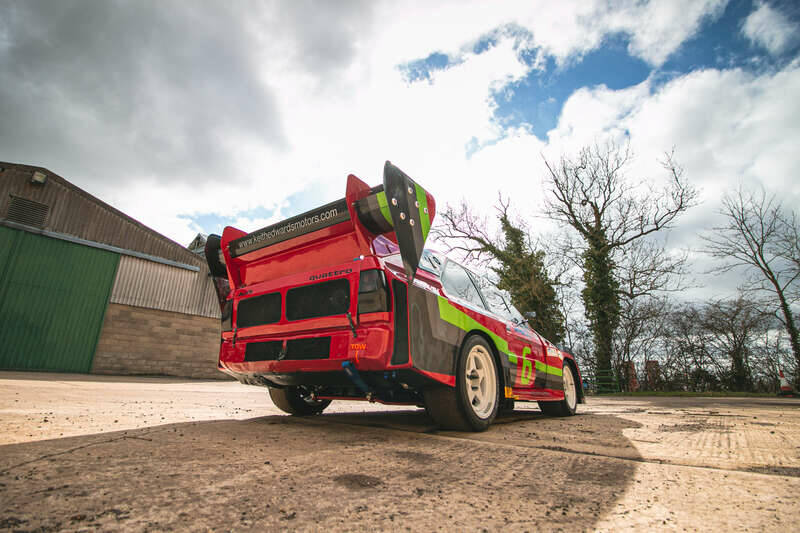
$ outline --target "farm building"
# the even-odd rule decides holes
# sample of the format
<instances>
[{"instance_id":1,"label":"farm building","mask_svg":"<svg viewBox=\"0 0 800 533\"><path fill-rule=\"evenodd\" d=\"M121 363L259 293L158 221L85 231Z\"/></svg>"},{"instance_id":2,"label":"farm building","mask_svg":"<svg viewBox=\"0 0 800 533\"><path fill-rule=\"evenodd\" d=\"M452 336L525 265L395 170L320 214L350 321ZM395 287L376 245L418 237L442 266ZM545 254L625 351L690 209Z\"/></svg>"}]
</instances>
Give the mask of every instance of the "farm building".
<instances>
[{"instance_id":1,"label":"farm building","mask_svg":"<svg viewBox=\"0 0 800 533\"><path fill-rule=\"evenodd\" d=\"M192 377L225 377L215 369L220 338L219 306L204 258L154 231L46 169L32 166L0 162L0 341L0 369L37 370L107 374L162 374Z\"/></svg>"}]
</instances>

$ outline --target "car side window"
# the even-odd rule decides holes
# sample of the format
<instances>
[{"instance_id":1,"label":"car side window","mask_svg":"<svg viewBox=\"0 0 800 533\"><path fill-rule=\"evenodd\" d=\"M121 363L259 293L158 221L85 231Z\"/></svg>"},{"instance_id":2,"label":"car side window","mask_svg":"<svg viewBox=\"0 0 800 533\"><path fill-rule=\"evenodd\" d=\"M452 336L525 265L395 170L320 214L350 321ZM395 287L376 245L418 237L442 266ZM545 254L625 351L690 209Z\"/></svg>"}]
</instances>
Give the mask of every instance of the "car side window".
<instances>
[{"instance_id":1,"label":"car side window","mask_svg":"<svg viewBox=\"0 0 800 533\"><path fill-rule=\"evenodd\" d=\"M512 315L500 291L486 280L481 283L481 291L488 306L490 311L499 316L508 320L512 319Z\"/></svg>"},{"instance_id":2,"label":"car side window","mask_svg":"<svg viewBox=\"0 0 800 533\"><path fill-rule=\"evenodd\" d=\"M477 307L486 309L480 295L467 271L463 267L452 261L448 261L445 266L443 278L443 284L445 291L449 294L472 304Z\"/></svg>"}]
</instances>

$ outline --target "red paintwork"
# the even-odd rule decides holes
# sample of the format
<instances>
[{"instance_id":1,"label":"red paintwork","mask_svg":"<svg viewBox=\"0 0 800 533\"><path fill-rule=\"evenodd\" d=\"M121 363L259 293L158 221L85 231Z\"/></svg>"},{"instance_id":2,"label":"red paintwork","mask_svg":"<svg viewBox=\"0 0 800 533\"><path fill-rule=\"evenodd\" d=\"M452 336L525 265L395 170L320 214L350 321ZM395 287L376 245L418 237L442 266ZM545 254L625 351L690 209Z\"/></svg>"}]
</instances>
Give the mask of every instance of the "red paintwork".
<instances>
[{"instance_id":1,"label":"red paintwork","mask_svg":"<svg viewBox=\"0 0 800 533\"><path fill-rule=\"evenodd\" d=\"M444 374L417 369L417 373L418 372L424 375L451 387L455 387L456 383L456 377Z\"/></svg>"},{"instance_id":2,"label":"red paintwork","mask_svg":"<svg viewBox=\"0 0 800 533\"><path fill-rule=\"evenodd\" d=\"M314 282L309 277L336 271L345 272L330 279L345 277L350 281L350 312L355 320L358 337L354 340L347 318L343 316L325 317L290 322L285 319L285 309L278 323L238 329L222 334L218 367L235 375L305 372L341 372L343 361L350 361L358 371L388 371L400 369L411 369L432 380L450 386L455 386L456 376L425 371L413 367L413 353L408 363L394 366L390 363L393 346L393 317L391 311L358 315L357 310L359 277L361 270L378 268L384 270L390 287L393 279L408 282L401 260L395 255L384 257L375 254L372 243L376 238L359 221L352 203L369 195L370 187L351 174L347 182L346 200L350 214L350 220L233 258L228 251L230 242L247 234L237 229L227 226L222 234L221 244L229 275L231 295L235 303L243 296L251 297L280 291L285 306L285 294L289 289ZM514 397L523 400L550 400L563 399L563 390L534 389L535 371L527 381L522 371L526 358L534 370L536 360L556 367L562 364L558 357L548 357L547 347L552 345L533 331L512 327L506 322L491 315L476 312L451 301L458 308L498 336L507 340L511 351L519 355L513 388ZM244 362L245 346L247 342L277 339L297 339L330 335L332 340L329 359ZM427 285L429 289L445 297L439 279L420 268L413 283ZM435 200L428 194L427 199L431 220L435 213ZM233 305L233 324L237 324L237 305ZM395 243L394 233L384 235ZM359 344L365 344L369 349L360 349Z\"/></svg>"}]
</instances>

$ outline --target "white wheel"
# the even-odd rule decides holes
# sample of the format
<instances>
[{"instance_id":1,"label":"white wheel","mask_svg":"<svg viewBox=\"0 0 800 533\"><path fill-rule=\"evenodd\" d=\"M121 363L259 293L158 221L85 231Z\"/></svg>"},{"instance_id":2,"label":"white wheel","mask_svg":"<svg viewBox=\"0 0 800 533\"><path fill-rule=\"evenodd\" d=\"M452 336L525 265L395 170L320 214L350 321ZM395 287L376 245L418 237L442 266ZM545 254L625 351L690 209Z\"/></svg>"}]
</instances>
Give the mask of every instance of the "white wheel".
<instances>
[{"instance_id":1,"label":"white wheel","mask_svg":"<svg viewBox=\"0 0 800 533\"><path fill-rule=\"evenodd\" d=\"M500 404L500 378L491 347L484 338L474 335L465 340L460 353L457 366L455 387L439 386L428 387L423 391L426 409L431 417L443 428L464 431L483 431L487 429L497 414Z\"/></svg>"},{"instance_id":2,"label":"white wheel","mask_svg":"<svg viewBox=\"0 0 800 533\"><path fill-rule=\"evenodd\" d=\"M574 381L574 377L571 368L569 364L564 364L562 374L566 405L569 410L575 412L577 405L577 390Z\"/></svg>"},{"instance_id":3,"label":"white wheel","mask_svg":"<svg viewBox=\"0 0 800 533\"><path fill-rule=\"evenodd\" d=\"M484 345L477 344L468 352L465 368L465 382L468 402L475 416L481 419L487 419L494 413L497 400L497 378L493 356Z\"/></svg>"},{"instance_id":4,"label":"white wheel","mask_svg":"<svg viewBox=\"0 0 800 533\"><path fill-rule=\"evenodd\" d=\"M571 365L565 361L562 370L562 379L564 394L564 399L559 401L539 401L538 404L543 413L550 416L572 416L577 412L578 392L574 376Z\"/></svg>"}]
</instances>

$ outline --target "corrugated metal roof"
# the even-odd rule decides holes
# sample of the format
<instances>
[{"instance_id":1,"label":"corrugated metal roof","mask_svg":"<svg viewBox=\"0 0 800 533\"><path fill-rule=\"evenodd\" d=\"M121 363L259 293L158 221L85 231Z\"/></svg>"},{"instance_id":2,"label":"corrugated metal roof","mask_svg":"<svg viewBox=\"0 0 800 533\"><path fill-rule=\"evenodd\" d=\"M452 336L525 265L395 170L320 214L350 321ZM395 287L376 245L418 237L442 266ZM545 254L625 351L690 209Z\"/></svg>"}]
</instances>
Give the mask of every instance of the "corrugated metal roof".
<instances>
[{"instance_id":1,"label":"corrugated metal roof","mask_svg":"<svg viewBox=\"0 0 800 533\"><path fill-rule=\"evenodd\" d=\"M0 162L0 219L8 219L11 196L45 205L49 210L43 225L44 229L171 260L194 265L204 265L205 261L179 244L149 228L48 170L40 167ZM35 172L43 173L47 176L46 183L31 183Z\"/></svg>"},{"instance_id":2,"label":"corrugated metal roof","mask_svg":"<svg viewBox=\"0 0 800 533\"><path fill-rule=\"evenodd\" d=\"M115 303L217 318L220 314L217 298L207 266L201 267L199 273L130 256L122 256L120 261L111 295L110 302Z\"/></svg>"}]
</instances>

